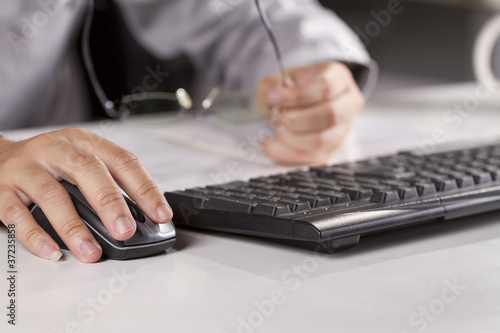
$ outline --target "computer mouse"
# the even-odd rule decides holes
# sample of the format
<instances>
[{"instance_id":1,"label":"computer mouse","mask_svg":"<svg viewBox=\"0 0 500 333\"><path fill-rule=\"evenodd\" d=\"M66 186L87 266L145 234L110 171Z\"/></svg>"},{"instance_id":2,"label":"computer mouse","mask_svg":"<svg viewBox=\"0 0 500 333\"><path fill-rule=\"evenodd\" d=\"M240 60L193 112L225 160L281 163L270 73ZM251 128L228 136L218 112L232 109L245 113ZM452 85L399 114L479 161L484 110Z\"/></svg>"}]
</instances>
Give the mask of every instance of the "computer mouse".
<instances>
[{"instance_id":1,"label":"computer mouse","mask_svg":"<svg viewBox=\"0 0 500 333\"><path fill-rule=\"evenodd\" d=\"M98 216L80 191L77 186L71 184L65 181L60 182L68 192L78 213L103 249L103 256L110 259L123 260L139 258L162 253L171 248L176 240L176 231L172 221L165 224L158 224L154 222L140 210L134 202L124 195L124 197L137 224L136 233L129 239L125 241L117 241L108 232ZM63 249L67 249L67 247L58 235L39 206L35 204L31 204L30 209L35 219L39 224L59 245Z\"/></svg>"}]
</instances>

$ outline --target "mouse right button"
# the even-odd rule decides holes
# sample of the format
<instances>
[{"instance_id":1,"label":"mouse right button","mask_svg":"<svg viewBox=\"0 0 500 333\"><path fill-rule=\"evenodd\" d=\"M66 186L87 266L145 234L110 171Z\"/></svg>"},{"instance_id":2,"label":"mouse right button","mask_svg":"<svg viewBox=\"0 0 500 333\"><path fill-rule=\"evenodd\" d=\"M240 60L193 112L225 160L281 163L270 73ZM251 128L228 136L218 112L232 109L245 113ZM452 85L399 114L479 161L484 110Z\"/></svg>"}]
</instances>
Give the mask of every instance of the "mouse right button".
<instances>
[{"instance_id":1,"label":"mouse right button","mask_svg":"<svg viewBox=\"0 0 500 333\"><path fill-rule=\"evenodd\" d=\"M130 199L125 196L124 197L126 202L129 208L134 219L138 222L144 223L145 222L145 218L143 213L142 212Z\"/></svg>"},{"instance_id":2,"label":"mouse right button","mask_svg":"<svg viewBox=\"0 0 500 333\"><path fill-rule=\"evenodd\" d=\"M145 225L149 227L155 237L155 242L160 242L165 240L172 239L176 237L176 232L174 224L171 221L167 223L162 224L158 224L152 221L148 218L147 217L145 224Z\"/></svg>"},{"instance_id":3,"label":"mouse right button","mask_svg":"<svg viewBox=\"0 0 500 333\"><path fill-rule=\"evenodd\" d=\"M167 222L169 223L159 224L158 223L159 232L162 234L166 234L164 235L175 233L175 228L172 222Z\"/></svg>"}]
</instances>

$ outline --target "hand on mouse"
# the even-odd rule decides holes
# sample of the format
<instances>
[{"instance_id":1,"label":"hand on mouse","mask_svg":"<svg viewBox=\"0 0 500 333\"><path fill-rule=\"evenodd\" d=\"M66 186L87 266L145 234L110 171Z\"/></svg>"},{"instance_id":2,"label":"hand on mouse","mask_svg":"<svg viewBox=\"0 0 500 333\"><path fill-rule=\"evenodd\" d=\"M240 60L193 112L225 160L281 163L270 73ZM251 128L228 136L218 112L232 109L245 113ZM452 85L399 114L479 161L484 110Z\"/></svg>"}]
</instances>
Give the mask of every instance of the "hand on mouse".
<instances>
[{"instance_id":1,"label":"hand on mouse","mask_svg":"<svg viewBox=\"0 0 500 333\"><path fill-rule=\"evenodd\" d=\"M137 158L131 153L98 135L80 128L70 128L45 134L17 142L0 139L0 220L6 225L15 225L16 236L31 252L40 257L57 261L62 255L59 246L36 222L27 207L32 201L40 206L58 234L80 262L96 262L102 256L102 249L80 218L67 192L59 182L62 178L77 185L101 219L109 233L117 240L127 240L135 233L136 225L119 187L125 191L153 221L160 223L170 222L172 215L172 211L163 195Z\"/></svg>"},{"instance_id":2,"label":"hand on mouse","mask_svg":"<svg viewBox=\"0 0 500 333\"><path fill-rule=\"evenodd\" d=\"M292 82L283 85L281 76L277 74L267 77L258 85L255 97L258 109L267 117L272 119L271 124L275 127L276 137L262 143L265 153L279 162L287 164L306 164L325 163L347 135L353 118L364 106L365 100L354 79L351 72L346 65L338 62L328 62L290 70L288 73Z\"/></svg>"}]
</instances>

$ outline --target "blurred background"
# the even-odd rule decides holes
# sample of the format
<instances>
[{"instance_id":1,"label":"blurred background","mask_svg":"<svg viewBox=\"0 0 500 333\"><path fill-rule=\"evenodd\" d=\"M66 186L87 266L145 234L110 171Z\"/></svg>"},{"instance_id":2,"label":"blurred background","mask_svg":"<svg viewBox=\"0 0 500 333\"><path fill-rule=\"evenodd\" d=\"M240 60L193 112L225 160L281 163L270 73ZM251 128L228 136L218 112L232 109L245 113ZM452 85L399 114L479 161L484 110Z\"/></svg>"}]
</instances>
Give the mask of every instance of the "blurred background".
<instances>
[{"instance_id":1,"label":"blurred background","mask_svg":"<svg viewBox=\"0 0 500 333\"><path fill-rule=\"evenodd\" d=\"M462 82L474 80L472 65L472 50L478 31L488 18L500 11L500 0L367 0L319 0L323 5L332 9L353 29L358 33L374 60L378 62L381 72L375 94L392 89L444 83ZM399 14L391 15L390 19L376 14L399 2ZM497 76L500 72L500 61L493 64ZM500 60L498 55L493 58ZM495 52L500 55L500 49Z\"/></svg>"}]
</instances>

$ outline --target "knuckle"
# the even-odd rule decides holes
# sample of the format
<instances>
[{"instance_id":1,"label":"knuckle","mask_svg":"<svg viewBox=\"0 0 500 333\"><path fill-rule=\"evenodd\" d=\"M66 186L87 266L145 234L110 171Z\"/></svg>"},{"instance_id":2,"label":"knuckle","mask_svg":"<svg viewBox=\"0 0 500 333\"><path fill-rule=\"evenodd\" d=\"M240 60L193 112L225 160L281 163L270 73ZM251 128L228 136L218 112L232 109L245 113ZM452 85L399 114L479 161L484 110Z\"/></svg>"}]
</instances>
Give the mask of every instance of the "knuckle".
<instances>
[{"instance_id":1,"label":"knuckle","mask_svg":"<svg viewBox=\"0 0 500 333\"><path fill-rule=\"evenodd\" d=\"M78 138L87 137L91 135L91 132L83 128L79 127L72 127L70 128L69 128L62 130L67 136L74 138Z\"/></svg>"},{"instance_id":2,"label":"knuckle","mask_svg":"<svg viewBox=\"0 0 500 333\"><path fill-rule=\"evenodd\" d=\"M6 206L4 210L4 216L6 221L11 222L18 222L22 219L24 211L27 208L19 204L15 203L11 203Z\"/></svg>"},{"instance_id":3,"label":"knuckle","mask_svg":"<svg viewBox=\"0 0 500 333\"><path fill-rule=\"evenodd\" d=\"M139 196L143 197L144 196L152 196L156 194L157 194L158 190L156 185L154 181L152 179L148 179L148 180L142 183L137 192Z\"/></svg>"},{"instance_id":4,"label":"knuckle","mask_svg":"<svg viewBox=\"0 0 500 333\"><path fill-rule=\"evenodd\" d=\"M96 200L98 204L102 207L107 207L122 204L120 203L124 200L123 196L120 192L113 188L107 187L109 188L103 188L97 191L96 196Z\"/></svg>"},{"instance_id":5,"label":"knuckle","mask_svg":"<svg viewBox=\"0 0 500 333\"><path fill-rule=\"evenodd\" d=\"M82 150L77 150L70 154L69 159L70 166L72 170L79 171L83 171L95 167L100 161L97 156L89 152Z\"/></svg>"},{"instance_id":6,"label":"knuckle","mask_svg":"<svg viewBox=\"0 0 500 333\"><path fill-rule=\"evenodd\" d=\"M121 150L120 152L116 153L113 160L114 162L115 167L116 166L118 170L126 170L135 168L140 166L141 164L139 160L135 155L130 152L126 150Z\"/></svg>"},{"instance_id":7,"label":"knuckle","mask_svg":"<svg viewBox=\"0 0 500 333\"><path fill-rule=\"evenodd\" d=\"M6 165L12 167L12 168L16 167L18 168L13 170L22 170L22 173L25 179L33 180L38 179L38 178L41 174L41 167L35 163L26 163L22 165L15 163L13 163L9 165Z\"/></svg>"},{"instance_id":8,"label":"knuckle","mask_svg":"<svg viewBox=\"0 0 500 333\"><path fill-rule=\"evenodd\" d=\"M337 63L333 65L331 75L338 80L344 81L352 84L352 83L356 84L353 76L351 71L348 66L342 63Z\"/></svg>"},{"instance_id":9,"label":"knuckle","mask_svg":"<svg viewBox=\"0 0 500 333\"><path fill-rule=\"evenodd\" d=\"M42 203L43 202L50 202L58 200L63 197L65 191L61 188L61 185L54 180L50 180L42 183L37 186L37 192Z\"/></svg>"},{"instance_id":10,"label":"knuckle","mask_svg":"<svg viewBox=\"0 0 500 333\"><path fill-rule=\"evenodd\" d=\"M26 227L22 229L24 230L20 230L20 235L23 239L25 243L32 244L37 242L43 234L43 231L39 228L26 228Z\"/></svg>"},{"instance_id":11,"label":"knuckle","mask_svg":"<svg viewBox=\"0 0 500 333\"><path fill-rule=\"evenodd\" d=\"M345 75L350 73L351 72L347 65L341 62L336 62L331 65L332 70L336 71L337 73L337 75Z\"/></svg>"},{"instance_id":12,"label":"knuckle","mask_svg":"<svg viewBox=\"0 0 500 333\"><path fill-rule=\"evenodd\" d=\"M59 227L58 233L61 238L69 238L67 239L77 238L78 235L86 232L86 227L83 223L80 218L74 218L76 219L69 220L65 223L61 224Z\"/></svg>"},{"instance_id":13,"label":"knuckle","mask_svg":"<svg viewBox=\"0 0 500 333\"><path fill-rule=\"evenodd\" d=\"M89 147L94 147L98 145L104 138L88 130L78 127L69 128L64 130L64 134L68 139L70 141L78 147L82 147L85 149Z\"/></svg>"}]
</instances>

